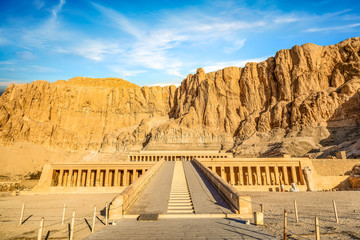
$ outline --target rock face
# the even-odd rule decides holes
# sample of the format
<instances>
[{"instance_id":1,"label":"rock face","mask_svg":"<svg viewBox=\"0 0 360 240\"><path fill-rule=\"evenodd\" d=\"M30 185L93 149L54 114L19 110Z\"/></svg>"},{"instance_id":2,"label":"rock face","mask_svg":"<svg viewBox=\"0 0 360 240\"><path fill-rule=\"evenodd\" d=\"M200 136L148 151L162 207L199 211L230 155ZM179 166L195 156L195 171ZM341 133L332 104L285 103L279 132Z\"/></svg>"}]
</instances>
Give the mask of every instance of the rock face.
<instances>
[{"instance_id":1,"label":"rock face","mask_svg":"<svg viewBox=\"0 0 360 240\"><path fill-rule=\"evenodd\" d=\"M78 78L52 83L37 81L30 84L10 85L0 99L0 141L3 146L21 141L33 142L51 148L63 148L73 150L92 150L108 152L147 148L151 149L168 144L178 144L198 146L211 145L219 149L232 150L235 154L245 156L273 156L285 153L303 155L309 152L316 156L325 155L341 149L350 150L350 157L360 156L359 128L360 100L360 38L352 38L337 44L323 47L312 44L306 44L277 52L276 56L259 63L247 63L244 68L230 67L206 74L201 68L184 79L180 87L140 87L120 79L100 79ZM351 129L348 135L346 129Z\"/></svg>"}]
</instances>

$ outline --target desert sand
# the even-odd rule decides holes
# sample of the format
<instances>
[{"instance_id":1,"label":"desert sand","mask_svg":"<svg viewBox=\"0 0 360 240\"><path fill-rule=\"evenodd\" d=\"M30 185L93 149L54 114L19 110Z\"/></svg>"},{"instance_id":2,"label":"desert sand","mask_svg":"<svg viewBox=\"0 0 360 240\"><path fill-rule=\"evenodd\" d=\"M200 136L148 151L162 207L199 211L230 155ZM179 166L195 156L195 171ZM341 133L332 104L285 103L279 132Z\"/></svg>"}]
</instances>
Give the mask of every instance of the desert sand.
<instances>
[{"instance_id":1,"label":"desert sand","mask_svg":"<svg viewBox=\"0 0 360 240\"><path fill-rule=\"evenodd\" d=\"M86 222L87 219L91 227L95 205L97 208L97 216L100 218L96 220L95 230L97 231L105 226L105 216L100 216L100 211L104 210L106 202L110 202L117 194L90 194L56 195L43 195L21 196L11 196L7 193L0 194L0 239L36 239L41 219L43 216L45 220L44 226L43 237L48 235L48 239L68 239L69 235L68 226L71 222L72 211L76 208L76 218L74 230L74 239L82 239L92 233ZM19 226L19 221L22 205L25 202L24 221L23 225ZM64 225L61 225L64 203L66 202L67 206Z\"/></svg>"},{"instance_id":2,"label":"desert sand","mask_svg":"<svg viewBox=\"0 0 360 240\"><path fill-rule=\"evenodd\" d=\"M286 207L288 214L288 231L289 239L314 239L314 220L315 216L319 216L321 239L360 239L360 205L358 201L360 197L360 191L339 191L337 192L302 192L298 193L260 192L244 193L251 196L253 203L253 211L260 211L260 206L255 203L263 203L265 207L264 225L264 229L280 238L283 236L283 212ZM0 198L0 233L1 239L27 239L36 238L41 217L45 217L44 237L48 234L49 239L68 239L68 225L71 220L72 209L76 209L75 235L75 239L81 239L91 234L90 227L86 224L86 220L91 224L94 207L96 204L99 219L96 220L95 230L97 231L104 227L105 217L100 215L99 212L104 209L105 203L111 201L116 194L94 194L72 195L46 195L24 196L12 196L4 193ZM24 220L30 217L24 224L18 227L21 208L24 202L25 206ZM336 201L339 218L339 224L336 223L333 211L332 199ZM297 200L299 216L299 222L298 225L295 221L293 200ZM61 221L64 202L67 202L67 207L65 224L61 226Z\"/></svg>"},{"instance_id":3,"label":"desert sand","mask_svg":"<svg viewBox=\"0 0 360 240\"><path fill-rule=\"evenodd\" d=\"M280 239L283 237L284 209L287 209L288 217L288 233L289 239L315 239L314 230L315 232L314 220L317 215L319 220L321 239L339 239L343 240L350 239L360 239L360 206L359 201L360 195L360 191L338 191L336 192L300 192L296 193L284 192L277 192L269 193L261 192L243 193L251 196L253 202L264 204L264 227L268 232L273 234ZM332 200L335 200L338 212L339 224L336 224ZM299 223L296 223L295 219L294 200L298 201L297 202L299 219ZM253 211L260 211L260 205L253 204Z\"/></svg>"}]
</instances>

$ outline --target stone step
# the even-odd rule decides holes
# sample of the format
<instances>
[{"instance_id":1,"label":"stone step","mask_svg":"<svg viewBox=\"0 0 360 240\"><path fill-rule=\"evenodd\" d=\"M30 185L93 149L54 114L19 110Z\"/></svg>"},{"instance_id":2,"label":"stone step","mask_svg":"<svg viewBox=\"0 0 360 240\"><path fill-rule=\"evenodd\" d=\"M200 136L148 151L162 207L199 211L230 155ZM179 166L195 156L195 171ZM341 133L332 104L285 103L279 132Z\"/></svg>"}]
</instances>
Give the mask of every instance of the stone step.
<instances>
[{"instance_id":1,"label":"stone step","mask_svg":"<svg viewBox=\"0 0 360 240\"><path fill-rule=\"evenodd\" d=\"M194 210L168 210L167 213L194 213Z\"/></svg>"},{"instance_id":2,"label":"stone step","mask_svg":"<svg viewBox=\"0 0 360 240\"><path fill-rule=\"evenodd\" d=\"M192 202L172 202L168 204L170 205L168 206L176 206L174 205L179 206L192 206Z\"/></svg>"}]
</instances>

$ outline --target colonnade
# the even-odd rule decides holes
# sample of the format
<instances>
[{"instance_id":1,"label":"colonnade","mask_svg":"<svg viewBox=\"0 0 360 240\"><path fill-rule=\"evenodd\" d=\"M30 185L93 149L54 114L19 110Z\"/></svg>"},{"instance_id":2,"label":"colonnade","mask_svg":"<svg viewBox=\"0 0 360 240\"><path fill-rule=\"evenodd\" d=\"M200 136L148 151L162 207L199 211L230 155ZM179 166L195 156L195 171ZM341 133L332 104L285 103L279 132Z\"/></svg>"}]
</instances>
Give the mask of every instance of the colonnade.
<instances>
[{"instance_id":1,"label":"colonnade","mask_svg":"<svg viewBox=\"0 0 360 240\"><path fill-rule=\"evenodd\" d=\"M218 164L204 163L212 170L218 174L222 178L232 185L243 186L257 186L286 185L290 185L291 183L295 183L298 185L305 185L300 165L288 164L290 165L259 165L255 164L243 165L243 164L235 166L234 165Z\"/></svg>"},{"instance_id":2,"label":"colonnade","mask_svg":"<svg viewBox=\"0 0 360 240\"><path fill-rule=\"evenodd\" d=\"M180 160L188 161L192 160L194 158L206 158L210 159L215 158L217 159L222 158L227 158L231 155L227 154L223 154L205 155L195 155L197 154L191 155L186 155L182 154L176 155L177 154L171 155L167 154L161 155L138 154L129 154L128 159L130 160L128 161L144 162L148 162L161 161L159 160L163 159L166 161L182 161Z\"/></svg>"},{"instance_id":3,"label":"colonnade","mask_svg":"<svg viewBox=\"0 0 360 240\"><path fill-rule=\"evenodd\" d=\"M135 166L131 167L130 166L126 168L67 168L55 169L53 170L51 186L64 187L113 187L128 186L148 170L148 167L142 167L140 168Z\"/></svg>"}]
</instances>

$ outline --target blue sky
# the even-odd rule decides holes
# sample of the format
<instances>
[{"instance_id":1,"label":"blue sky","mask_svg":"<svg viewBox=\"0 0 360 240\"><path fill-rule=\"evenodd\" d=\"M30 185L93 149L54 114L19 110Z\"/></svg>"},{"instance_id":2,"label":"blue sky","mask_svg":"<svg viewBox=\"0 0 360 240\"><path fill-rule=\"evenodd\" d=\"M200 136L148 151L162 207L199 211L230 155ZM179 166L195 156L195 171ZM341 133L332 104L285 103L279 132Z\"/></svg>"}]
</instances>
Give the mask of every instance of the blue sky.
<instances>
[{"instance_id":1,"label":"blue sky","mask_svg":"<svg viewBox=\"0 0 360 240\"><path fill-rule=\"evenodd\" d=\"M347 0L339 1L328 0L318 1L225 1L152 1L72 0L20 0L16 1L0 0L0 87L6 86L10 83L27 83L40 79L52 82L61 79L66 80L75 76L94 77L119 77L139 85L178 84L187 74L192 73L199 67L203 67L206 72L213 71L229 66L242 66L249 61L261 61L275 54L278 50L310 42L321 45L334 44L348 38L360 36L360 2Z\"/></svg>"}]
</instances>

